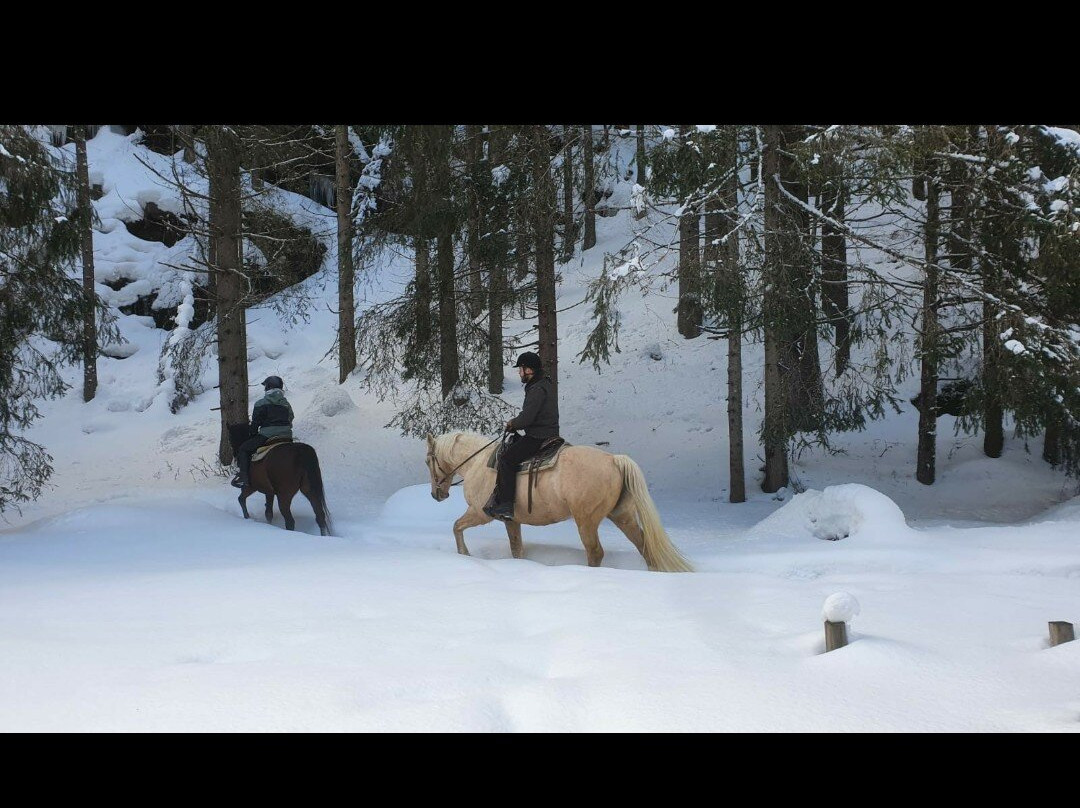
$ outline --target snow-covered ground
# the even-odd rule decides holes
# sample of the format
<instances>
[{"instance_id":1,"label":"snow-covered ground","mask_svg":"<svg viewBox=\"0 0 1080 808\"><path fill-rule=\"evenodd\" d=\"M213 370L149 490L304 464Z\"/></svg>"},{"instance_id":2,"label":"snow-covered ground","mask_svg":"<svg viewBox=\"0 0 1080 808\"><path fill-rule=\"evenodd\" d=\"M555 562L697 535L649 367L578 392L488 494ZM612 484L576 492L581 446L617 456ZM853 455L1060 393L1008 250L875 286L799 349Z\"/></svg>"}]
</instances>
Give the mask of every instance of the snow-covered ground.
<instances>
[{"instance_id":1,"label":"snow-covered ground","mask_svg":"<svg viewBox=\"0 0 1080 808\"><path fill-rule=\"evenodd\" d=\"M513 560L501 524L466 531L471 557L456 555L450 524L464 509L459 487L441 504L430 499L423 443L382 428L394 414L352 379L339 387L329 349L337 316L316 305L307 324L290 329L270 307L249 313L250 379L280 374L297 415L295 433L318 449L336 536L321 538L306 500L294 502L297 532L263 523L259 495L248 501L255 519L245 522L227 481L210 473L220 430L213 389L173 416L154 372L167 333L144 318L122 317L122 331L136 349L124 358L101 357L99 397L82 404L76 368L69 396L43 405L44 419L29 433L55 457L54 488L0 530L0 730L19 731L1079 731L1080 642L1048 648L1048 620L1080 621L1080 504L1075 486L1014 438L998 461L982 457L979 438L952 437L951 417L939 421L939 483L926 488L913 480L917 413L912 409L837 440L847 454L806 453L792 468L808 492L782 499L758 492L755 432L760 416L760 346L745 348L748 503L728 504L724 342L678 337L670 292L624 299L621 351L601 374L572 361L587 334L586 305L560 314L560 404L563 434L573 443L610 442L606 449L634 457L644 470L670 537L698 570L691 574L650 573L630 543L610 523L602 527L603 567L588 569L573 523L524 530L526 560ZM123 260L126 271L162 285L163 245L141 242L123 228L120 202L170 207L168 196L133 159L147 151L105 130L90 144L91 171L106 180L98 239L100 281ZM579 302L607 251L623 245L633 221L624 215L598 221L599 245L561 268L560 308ZM827 599L832 609L857 607L846 647L824 655L823 612ZM378 300L411 270L401 256L378 267L362 298ZM314 276L304 287L333 306L336 286ZM508 368L506 399L518 405L522 392ZM284 205L296 216L320 214L293 199Z\"/></svg>"}]
</instances>

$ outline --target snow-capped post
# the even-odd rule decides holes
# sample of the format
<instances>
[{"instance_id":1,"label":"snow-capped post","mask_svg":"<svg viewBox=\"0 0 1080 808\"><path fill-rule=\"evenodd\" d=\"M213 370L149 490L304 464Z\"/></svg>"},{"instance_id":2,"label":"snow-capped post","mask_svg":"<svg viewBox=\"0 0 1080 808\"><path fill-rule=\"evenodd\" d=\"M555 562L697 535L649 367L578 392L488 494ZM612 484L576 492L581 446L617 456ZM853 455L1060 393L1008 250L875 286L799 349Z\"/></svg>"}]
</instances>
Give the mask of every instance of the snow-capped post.
<instances>
[{"instance_id":1,"label":"snow-capped post","mask_svg":"<svg viewBox=\"0 0 1080 808\"><path fill-rule=\"evenodd\" d=\"M861 611L857 600L847 592L838 592L828 597L824 603L822 612L825 623L825 634L826 652L847 646L847 624Z\"/></svg>"},{"instance_id":2,"label":"snow-capped post","mask_svg":"<svg viewBox=\"0 0 1080 808\"><path fill-rule=\"evenodd\" d=\"M824 624L825 626L825 632L826 652L838 649L847 645L846 623L826 620Z\"/></svg>"},{"instance_id":3,"label":"snow-capped post","mask_svg":"<svg viewBox=\"0 0 1080 808\"><path fill-rule=\"evenodd\" d=\"M1050 646L1053 647L1063 643L1069 642L1075 639L1073 624L1065 621L1049 621Z\"/></svg>"}]
</instances>

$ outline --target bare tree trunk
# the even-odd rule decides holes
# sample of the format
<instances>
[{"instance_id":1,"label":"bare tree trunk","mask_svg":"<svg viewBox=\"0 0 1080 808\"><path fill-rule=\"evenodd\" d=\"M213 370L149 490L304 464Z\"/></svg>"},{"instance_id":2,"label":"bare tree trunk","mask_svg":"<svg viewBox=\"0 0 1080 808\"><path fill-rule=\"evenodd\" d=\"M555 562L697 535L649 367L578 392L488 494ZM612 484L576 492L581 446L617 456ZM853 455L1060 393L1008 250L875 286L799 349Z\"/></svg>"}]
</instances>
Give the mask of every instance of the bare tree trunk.
<instances>
[{"instance_id":1,"label":"bare tree trunk","mask_svg":"<svg viewBox=\"0 0 1080 808\"><path fill-rule=\"evenodd\" d=\"M539 353L546 374L557 388L558 376L558 354L554 248L555 191L550 170L549 137L546 125L532 126L532 166L534 201L533 217L536 264L539 346ZM586 143L586 161L589 147Z\"/></svg>"},{"instance_id":2,"label":"bare tree trunk","mask_svg":"<svg viewBox=\"0 0 1080 808\"><path fill-rule=\"evenodd\" d=\"M742 368L741 345L742 314L745 294L741 270L737 229L738 153L737 128L733 126L725 160L732 174L722 185L721 199L724 210L720 217L719 225L720 235L727 235L726 241L718 247L718 273L726 289L724 297L728 330L728 400L727 404L729 447L729 502L740 503L746 500L742 406Z\"/></svg>"},{"instance_id":3,"label":"bare tree trunk","mask_svg":"<svg viewBox=\"0 0 1080 808\"><path fill-rule=\"evenodd\" d=\"M502 393L504 389L503 344L503 317L504 291L506 283L506 255L492 255L489 251L488 256L488 391L494 394ZM493 166L500 165L505 157L504 137L493 132L490 141L490 159L487 164L487 169L490 173ZM493 229L502 229L509 220L509 211L500 205L493 224ZM503 246L506 242L500 239L497 243ZM505 248L501 248L499 253L505 253Z\"/></svg>"},{"instance_id":4,"label":"bare tree trunk","mask_svg":"<svg viewBox=\"0 0 1080 808\"><path fill-rule=\"evenodd\" d=\"M572 149L573 129L568 125L563 125L564 146L563 155L563 236L561 262L565 263L572 259L574 251L574 244L576 239L573 194L573 153Z\"/></svg>"},{"instance_id":5,"label":"bare tree trunk","mask_svg":"<svg viewBox=\"0 0 1080 808\"><path fill-rule=\"evenodd\" d=\"M84 402L91 401L95 396L98 383L96 361L98 351L95 309L93 305L96 299L93 246L93 210L90 189L86 143L88 126L75 124L72 129L76 146L77 182L77 203L80 216L80 230L83 292L87 299L88 305L84 318L82 338L84 374L83 394Z\"/></svg>"},{"instance_id":6,"label":"bare tree trunk","mask_svg":"<svg viewBox=\"0 0 1080 808\"><path fill-rule=\"evenodd\" d=\"M822 221L821 242L822 272L823 287L822 304L825 315L833 328L836 357L835 372L837 376L843 375L850 361L850 338L851 322L847 278L847 251L846 238L843 231L828 221ZM845 219L846 189L840 167L833 162L830 166L832 176L823 183L820 196L821 209L829 219L842 225Z\"/></svg>"},{"instance_id":7,"label":"bare tree trunk","mask_svg":"<svg viewBox=\"0 0 1080 808\"><path fill-rule=\"evenodd\" d=\"M680 245L678 263L677 331L686 338L691 339L700 336L703 319L703 311L701 294L700 209L687 205L681 214L679 220ZM689 128L682 124L679 131L680 149L688 149L685 143Z\"/></svg>"},{"instance_id":8,"label":"bare tree trunk","mask_svg":"<svg viewBox=\"0 0 1080 808\"><path fill-rule=\"evenodd\" d=\"M582 145L582 156L584 168L583 194L585 209L583 247L583 251L590 249L596 244L596 227L595 200L596 196L594 172L594 149L592 125L584 125L582 129L583 140Z\"/></svg>"},{"instance_id":9,"label":"bare tree trunk","mask_svg":"<svg viewBox=\"0 0 1080 808\"><path fill-rule=\"evenodd\" d=\"M636 184L643 188L647 187L647 158L644 129L644 125L636 125ZM635 212L634 217L637 219L643 218L646 212L643 206L642 210Z\"/></svg>"},{"instance_id":10,"label":"bare tree trunk","mask_svg":"<svg viewBox=\"0 0 1080 808\"><path fill-rule=\"evenodd\" d=\"M232 451L227 426L248 421L248 384L245 310L244 306L245 280L242 273L241 254L242 235L240 141L235 131L227 126L208 127L207 140L210 186L210 237L213 243L214 265L211 270L216 277L217 335L221 428L219 459L223 465L232 463Z\"/></svg>"},{"instance_id":11,"label":"bare tree trunk","mask_svg":"<svg viewBox=\"0 0 1080 808\"><path fill-rule=\"evenodd\" d=\"M489 352L489 392L496 394L503 392L504 386L503 351L503 324L502 311L505 270L500 264L493 264L490 269L488 290L489 336L488 342Z\"/></svg>"},{"instance_id":12,"label":"bare tree trunk","mask_svg":"<svg viewBox=\"0 0 1080 808\"><path fill-rule=\"evenodd\" d=\"M431 273L429 263L430 250L428 240L418 236L413 238L415 258L416 339L417 346L425 346L430 342L431 336L430 320L432 296L431 283Z\"/></svg>"},{"instance_id":13,"label":"bare tree trunk","mask_svg":"<svg viewBox=\"0 0 1080 808\"><path fill-rule=\"evenodd\" d=\"M950 267L965 272L970 271L972 263L972 212L970 202L969 171L965 162L961 160L953 160L948 170L946 189L949 193L948 230L948 258ZM971 136L966 127L957 127L951 134L957 149L962 153L967 153L970 146Z\"/></svg>"},{"instance_id":14,"label":"bare tree trunk","mask_svg":"<svg viewBox=\"0 0 1080 808\"><path fill-rule=\"evenodd\" d=\"M762 127L763 140L762 171L764 175L764 237L765 247L763 304L765 367L764 375L765 403L762 437L765 460L765 474L761 490L771 494L789 483L787 443L792 434L788 411L788 397L781 365L790 327L785 297L790 294L786 287L790 281L788 264L791 260L790 221L785 221L782 208L784 201L776 184L780 174L780 150L783 146L781 126L766 125Z\"/></svg>"},{"instance_id":15,"label":"bare tree trunk","mask_svg":"<svg viewBox=\"0 0 1080 808\"><path fill-rule=\"evenodd\" d=\"M636 184L644 188L647 186L647 161L644 125L637 125L636 130Z\"/></svg>"},{"instance_id":16,"label":"bare tree trunk","mask_svg":"<svg viewBox=\"0 0 1080 808\"><path fill-rule=\"evenodd\" d=\"M932 485L935 480L936 449L937 393L940 331L938 320L938 277L937 260L939 229L939 188L934 165L925 180L926 216L924 250L926 265L923 290L923 300L920 342L921 364L921 381L918 399L920 416L919 421L916 478L921 484Z\"/></svg>"},{"instance_id":17,"label":"bare tree trunk","mask_svg":"<svg viewBox=\"0 0 1080 808\"><path fill-rule=\"evenodd\" d=\"M336 130L336 205L338 232L338 266L339 270L338 289L339 298L338 305L339 383L343 383L356 366L355 312L354 291L354 270L352 250L352 222L351 213L352 187L350 179L349 160L351 149L346 125L337 125Z\"/></svg>"},{"instance_id":18,"label":"bare tree trunk","mask_svg":"<svg viewBox=\"0 0 1080 808\"><path fill-rule=\"evenodd\" d=\"M677 312L677 331L686 338L691 339L700 336L703 317L700 289L700 243L699 226L700 214L697 209L687 206L679 219L680 246L678 267L679 293Z\"/></svg>"},{"instance_id":19,"label":"bare tree trunk","mask_svg":"<svg viewBox=\"0 0 1080 808\"><path fill-rule=\"evenodd\" d=\"M817 331L817 295L813 265L813 226L808 211L802 206L789 204L788 213L794 227L792 260L790 266L791 282L786 289L793 294L789 297L793 339L787 349L789 357L782 362L782 369L789 369L786 385L791 398L788 411L794 430L811 431L821 428L824 415L824 390L819 358ZM780 154L780 176L786 188L805 205L809 200L809 189L804 180L796 175L795 162L787 153ZM801 126L782 126L785 147L798 142L805 136L805 128Z\"/></svg>"},{"instance_id":20,"label":"bare tree trunk","mask_svg":"<svg viewBox=\"0 0 1080 808\"><path fill-rule=\"evenodd\" d=\"M984 432L983 450L986 457L997 458L1002 455L1004 443L1004 410L1002 400L1002 347L999 335L998 307L984 299L982 337L983 359L982 369ZM985 292L995 299L1000 299L1003 273L1008 268L1015 271L1019 262L1019 235L1012 212L1006 210L1002 194L995 181L991 179L986 208L987 221L983 228L988 231L981 275ZM988 154L995 160L1008 158L1008 147L995 126L987 126Z\"/></svg>"},{"instance_id":21,"label":"bare tree trunk","mask_svg":"<svg viewBox=\"0 0 1080 808\"><path fill-rule=\"evenodd\" d=\"M454 282L454 256L452 235L440 235L437 240L437 258L439 281L440 362L441 372L441 388L443 400L459 381L459 360L457 338L457 321Z\"/></svg>"},{"instance_id":22,"label":"bare tree trunk","mask_svg":"<svg viewBox=\"0 0 1080 808\"><path fill-rule=\"evenodd\" d=\"M988 301L983 301L983 361L984 411L984 436L983 447L985 455L995 459L1002 455L1004 442L1004 411L1000 394L1001 374L1000 370L1001 356L1001 343L997 333L996 307ZM995 270L984 275L984 288L987 293L997 296L1000 292L999 285L999 276Z\"/></svg>"},{"instance_id":23,"label":"bare tree trunk","mask_svg":"<svg viewBox=\"0 0 1080 808\"><path fill-rule=\"evenodd\" d=\"M484 215L479 207L478 188L480 165L483 153L481 126L469 123L465 128L465 152L467 167L471 182L471 186L467 195L467 252L469 292L468 305L470 316L476 318L483 309L485 298L481 266L480 246L481 228Z\"/></svg>"},{"instance_id":24,"label":"bare tree trunk","mask_svg":"<svg viewBox=\"0 0 1080 808\"><path fill-rule=\"evenodd\" d=\"M196 156L194 145L194 126L190 124L178 125L175 130L183 147L183 153L182 158L184 162L191 164L195 162Z\"/></svg>"},{"instance_id":25,"label":"bare tree trunk","mask_svg":"<svg viewBox=\"0 0 1080 808\"><path fill-rule=\"evenodd\" d=\"M436 240L439 301L441 389L444 400L460 379L460 366L457 335L457 319L455 279L454 233L456 229L450 205L452 127L448 125L425 126L425 143L426 165L431 169L431 202L436 212L432 218L436 223L438 235Z\"/></svg>"},{"instance_id":26,"label":"bare tree trunk","mask_svg":"<svg viewBox=\"0 0 1080 808\"><path fill-rule=\"evenodd\" d=\"M430 343L431 337L432 274L430 264L431 249L429 235L419 232L413 239L415 258L415 292L416 342L422 352ZM412 204L418 215L429 199L427 176L430 168L427 130L421 126L406 128L402 151L408 154L412 167Z\"/></svg>"}]
</instances>

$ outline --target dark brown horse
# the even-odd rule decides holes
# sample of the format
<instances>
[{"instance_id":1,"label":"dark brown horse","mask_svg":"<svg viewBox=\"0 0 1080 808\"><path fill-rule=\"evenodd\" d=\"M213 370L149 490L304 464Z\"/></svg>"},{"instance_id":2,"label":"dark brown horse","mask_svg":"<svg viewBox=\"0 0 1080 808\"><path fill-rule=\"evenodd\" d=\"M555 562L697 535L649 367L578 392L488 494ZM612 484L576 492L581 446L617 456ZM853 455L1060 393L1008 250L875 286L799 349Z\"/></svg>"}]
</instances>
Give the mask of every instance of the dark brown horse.
<instances>
[{"instance_id":1,"label":"dark brown horse","mask_svg":"<svg viewBox=\"0 0 1080 808\"><path fill-rule=\"evenodd\" d=\"M285 520L286 529L293 530L296 526L291 511L291 502L297 491L302 492L311 503L321 535L330 535L330 516L328 511L318 458L314 448L304 443L292 442L277 446L258 463L250 463L250 484L241 491L238 500L245 518L250 518L245 500L256 490L266 495L265 517L268 523L273 521L273 498L277 495L279 508ZM246 423L229 425L229 434L234 456L242 443L250 437L250 426Z\"/></svg>"}]
</instances>

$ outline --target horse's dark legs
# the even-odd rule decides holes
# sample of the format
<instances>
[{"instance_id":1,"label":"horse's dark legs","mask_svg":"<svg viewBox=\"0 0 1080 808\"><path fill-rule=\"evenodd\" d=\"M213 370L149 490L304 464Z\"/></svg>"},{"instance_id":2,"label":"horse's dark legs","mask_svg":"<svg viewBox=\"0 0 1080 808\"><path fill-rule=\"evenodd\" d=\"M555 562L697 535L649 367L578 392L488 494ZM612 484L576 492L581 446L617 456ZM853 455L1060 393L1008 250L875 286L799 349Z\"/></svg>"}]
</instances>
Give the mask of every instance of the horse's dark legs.
<instances>
[{"instance_id":1,"label":"horse's dark legs","mask_svg":"<svg viewBox=\"0 0 1080 808\"><path fill-rule=\"evenodd\" d=\"M271 492L266 494L265 515L266 521L270 524L273 520L273 500L274 496Z\"/></svg>"},{"instance_id":2,"label":"horse's dark legs","mask_svg":"<svg viewBox=\"0 0 1080 808\"><path fill-rule=\"evenodd\" d=\"M325 511L322 505L320 498L314 495L311 491L307 480L305 480L300 489L311 505L316 518L317 523L320 529L320 534L324 536L329 535L329 529L327 523Z\"/></svg>"},{"instance_id":3,"label":"horse's dark legs","mask_svg":"<svg viewBox=\"0 0 1080 808\"><path fill-rule=\"evenodd\" d=\"M285 521L285 526L287 530L294 530L295 526L295 521L291 512L291 502L296 491L290 492L278 492L278 501L279 509Z\"/></svg>"},{"instance_id":4,"label":"horse's dark legs","mask_svg":"<svg viewBox=\"0 0 1080 808\"><path fill-rule=\"evenodd\" d=\"M246 498L251 494L254 489L244 487L238 497L238 501L241 507L245 519L251 518L246 505Z\"/></svg>"}]
</instances>

